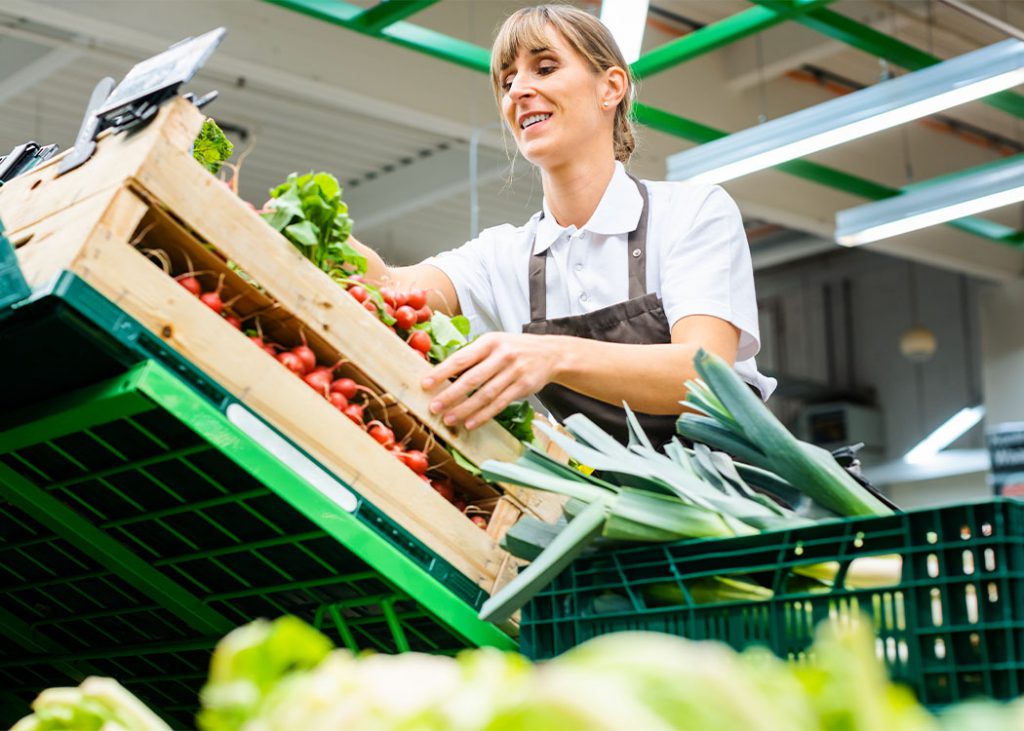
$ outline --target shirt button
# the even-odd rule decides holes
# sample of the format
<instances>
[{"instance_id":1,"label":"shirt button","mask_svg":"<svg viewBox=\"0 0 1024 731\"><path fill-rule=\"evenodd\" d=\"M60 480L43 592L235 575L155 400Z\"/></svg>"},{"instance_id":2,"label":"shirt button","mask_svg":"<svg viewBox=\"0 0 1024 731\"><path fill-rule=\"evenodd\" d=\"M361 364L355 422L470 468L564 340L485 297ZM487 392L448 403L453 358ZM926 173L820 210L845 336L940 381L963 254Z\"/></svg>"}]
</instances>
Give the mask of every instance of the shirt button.
<instances>
[{"instance_id":1,"label":"shirt button","mask_svg":"<svg viewBox=\"0 0 1024 731\"><path fill-rule=\"evenodd\" d=\"M585 303L589 301L589 297L587 293L586 294L585 292L580 294L579 299L581 302Z\"/></svg>"},{"instance_id":2,"label":"shirt button","mask_svg":"<svg viewBox=\"0 0 1024 731\"><path fill-rule=\"evenodd\" d=\"M584 266L582 263L576 263L574 266L575 271L579 272L583 270Z\"/></svg>"}]
</instances>

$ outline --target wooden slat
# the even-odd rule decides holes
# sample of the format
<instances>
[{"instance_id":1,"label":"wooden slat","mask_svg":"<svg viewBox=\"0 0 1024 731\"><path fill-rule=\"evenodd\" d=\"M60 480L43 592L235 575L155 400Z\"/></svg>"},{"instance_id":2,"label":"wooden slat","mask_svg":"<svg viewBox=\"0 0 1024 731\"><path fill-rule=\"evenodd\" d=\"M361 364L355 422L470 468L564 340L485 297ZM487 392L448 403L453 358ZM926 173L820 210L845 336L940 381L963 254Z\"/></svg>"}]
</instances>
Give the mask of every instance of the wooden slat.
<instances>
[{"instance_id":1,"label":"wooden slat","mask_svg":"<svg viewBox=\"0 0 1024 731\"><path fill-rule=\"evenodd\" d=\"M427 426L477 465L489 458L513 461L522 453L518 441L496 423L488 423L472 431L447 426L428 409L432 394L422 390L419 383L430 367L324 273L303 257L294 247L246 207L245 203L201 168L185 153L163 142L138 173L138 184L204 239L215 243L223 253L269 290L270 294L348 358Z\"/></svg>"}]
</instances>

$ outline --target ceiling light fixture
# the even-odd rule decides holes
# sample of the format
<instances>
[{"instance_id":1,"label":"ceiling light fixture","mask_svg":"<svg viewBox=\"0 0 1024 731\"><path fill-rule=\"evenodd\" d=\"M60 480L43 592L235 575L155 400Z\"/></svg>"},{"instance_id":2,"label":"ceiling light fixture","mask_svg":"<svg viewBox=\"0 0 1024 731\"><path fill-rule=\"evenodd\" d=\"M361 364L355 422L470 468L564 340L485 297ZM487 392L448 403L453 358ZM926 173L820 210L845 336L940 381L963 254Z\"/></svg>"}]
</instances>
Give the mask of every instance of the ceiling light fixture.
<instances>
[{"instance_id":1,"label":"ceiling light fixture","mask_svg":"<svg viewBox=\"0 0 1024 731\"><path fill-rule=\"evenodd\" d=\"M962 173L910 187L901 195L841 211L836 214L835 240L843 246L858 246L930 226L961 218L1024 200L1024 153Z\"/></svg>"},{"instance_id":2,"label":"ceiling light fixture","mask_svg":"<svg viewBox=\"0 0 1024 731\"><path fill-rule=\"evenodd\" d=\"M938 112L1024 83L1024 41L1009 39L897 78L892 79L670 156L667 161L669 179L709 183L720 183Z\"/></svg>"},{"instance_id":3,"label":"ceiling light fixture","mask_svg":"<svg viewBox=\"0 0 1024 731\"><path fill-rule=\"evenodd\" d=\"M600 20L612 33L627 63L631 64L639 58L642 44L649 4L649 0L603 0L600 13Z\"/></svg>"},{"instance_id":4,"label":"ceiling light fixture","mask_svg":"<svg viewBox=\"0 0 1024 731\"><path fill-rule=\"evenodd\" d=\"M965 407L955 414L904 455L903 461L912 464L919 464L926 463L936 456L939 452L964 434L974 426L984 417L985 407L981 405L973 407Z\"/></svg>"}]
</instances>

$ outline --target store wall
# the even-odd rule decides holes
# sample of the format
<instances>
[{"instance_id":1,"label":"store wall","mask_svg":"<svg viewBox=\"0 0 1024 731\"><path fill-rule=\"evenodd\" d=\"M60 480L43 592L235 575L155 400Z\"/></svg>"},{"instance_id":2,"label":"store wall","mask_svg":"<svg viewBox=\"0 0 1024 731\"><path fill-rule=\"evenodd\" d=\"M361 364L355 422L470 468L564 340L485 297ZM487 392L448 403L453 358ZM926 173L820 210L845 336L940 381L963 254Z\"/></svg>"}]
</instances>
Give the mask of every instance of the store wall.
<instances>
[{"instance_id":1,"label":"store wall","mask_svg":"<svg viewBox=\"0 0 1024 731\"><path fill-rule=\"evenodd\" d=\"M979 298L983 382L988 423L993 424L1008 421L1024 421L1024 282L1014 281L982 288Z\"/></svg>"},{"instance_id":2,"label":"store wall","mask_svg":"<svg viewBox=\"0 0 1024 731\"><path fill-rule=\"evenodd\" d=\"M777 373L781 383L776 412L791 425L804 403L846 397L874 403L882 412L885 448L881 459L898 459L924 436L964 406L976 404L981 397L980 352L977 317L980 283L963 275L862 250L839 250L814 259L756 272L756 282L760 306L763 347L758 366ZM900 335L914 324L926 325L936 336L938 346L933 356L924 363L912 363L899 352ZM951 446L958 448L983 447L982 429L976 428ZM1024 335L1014 352L1006 355L1016 364L1024 365ZM1024 294L1015 309L1023 313ZM1008 304L1003 317L1013 318ZM993 371L993 379L1007 377Z\"/></svg>"}]
</instances>

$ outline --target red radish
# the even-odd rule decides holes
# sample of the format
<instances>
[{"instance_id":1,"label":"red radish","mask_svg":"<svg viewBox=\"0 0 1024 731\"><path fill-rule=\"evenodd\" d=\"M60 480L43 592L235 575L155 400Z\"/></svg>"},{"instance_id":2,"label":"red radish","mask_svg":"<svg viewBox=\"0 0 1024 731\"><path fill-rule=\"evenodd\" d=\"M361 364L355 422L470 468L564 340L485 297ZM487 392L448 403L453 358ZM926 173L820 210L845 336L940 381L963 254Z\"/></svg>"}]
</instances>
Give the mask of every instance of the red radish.
<instances>
[{"instance_id":1,"label":"red radish","mask_svg":"<svg viewBox=\"0 0 1024 731\"><path fill-rule=\"evenodd\" d=\"M261 347L263 347L264 351L273 357L277 357L277 352L274 346L270 344L265 344Z\"/></svg>"},{"instance_id":2,"label":"red radish","mask_svg":"<svg viewBox=\"0 0 1024 731\"><path fill-rule=\"evenodd\" d=\"M250 341L257 345L257 346L261 348L267 347L261 335L251 335L249 337Z\"/></svg>"},{"instance_id":3,"label":"red radish","mask_svg":"<svg viewBox=\"0 0 1024 731\"><path fill-rule=\"evenodd\" d=\"M396 325L399 329L408 330L417 322L417 317L416 310L409 306L400 306L395 312Z\"/></svg>"},{"instance_id":4,"label":"red radish","mask_svg":"<svg viewBox=\"0 0 1024 731\"><path fill-rule=\"evenodd\" d=\"M212 310L218 314L222 314L223 310L223 303L218 291L211 291L209 292L205 292L199 295L200 301Z\"/></svg>"},{"instance_id":5,"label":"red radish","mask_svg":"<svg viewBox=\"0 0 1024 731\"><path fill-rule=\"evenodd\" d=\"M301 377L305 376L307 370L304 363L300 357L291 351L285 351L276 356L279 362L294 373Z\"/></svg>"},{"instance_id":6,"label":"red radish","mask_svg":"<svg viewBox=\"0 0 1024 731\"><path fill-rule=\"evenodd\" d=\"M360 426L364 426L363 406L359 404L350 404L342 409L343 413L352 420L352 421Z\"/></svg>"},{"instance_id":7,"label":"red radish","mask_svg":"<svg viewBox=\"0 0 1024 731\"><path fill-rule=\"evenodd\" d=\"M242 328L242 322L237 316L231 315L226 315L224 319L229 324L236 329L241 330Z\"/></svg>"},{"instance_id":8,"label":"red radish","mask_svg":"<svg viewBox=\"0 0 1024 731\"><path fill-rule=\"evenodd\" d=\"M395 301L394 305L396 309L407 305L408 297L407 293L396 292L394 296Z\"/></svg>"},{"instance_id":9,"label":"red radish","mask_svg":"<svg viewBox=\"0 0 1024 731\"><path fill-rule=\"evenodd\" d=\"M422 451L416 450L409 450L399 455L399 458L405 465L418 474L425 474L429 468L428 458Z\"/></svg>"},{"instance_id":10,"label":"red radish","mask_svg":"<svg viewBox=\"0 0 1024 731\"><path fill-rule=\"evenodd\" d=\"M463 512L466 510L467 504L465 500L457 498L453 501L453 505L461 512Z\"/></svg>"},{"instance_id":11,"label":"red radish","mask_svg":"<svg viewBox=\"0 0 1024 731\"><path fill-rule=\"evenodd\" d=\"M195 276L189 275L177 279L178 283L195 296L199 297L202 293L202 288L198 279Z\"/></svg>"},{"instance_id":12,"label":"red radish","mask_svg":"<svg viewBox=\"0 0 1024 731\"><path fill-rule=\"evenodd\" d=\"M422 290L414 290L407 294L407 300L406 304L416 310L419 310L425 307L427 302L427 293Z\"/></svg>"},{"instance_id":13,"label":"red radish","mask_svg":"<svg viewBox=\"0 0 1024 731\"><path fill-rule=\"evenodd\" d=\"M297 356L301 360L305 367L306 372L309 372L316 368L317 362L315 353L305 343L291 349L291 352Z\"/></svg>"},{"instance_id":14,"label":"red radish","mask_svg":"<svg viewBox=\"0 0 1024 731\"><path fill-rule=\"evenodd\" d=\"M304 381L315 390L323 395L327 393L332 381L332 373L330 368L323 367L317 368L310 372L304 377Z\"/></svg>"},{"instance_id":15,"label":"red radish","mask_svg":"<svg viewBox=\"0 0 1024 731\"><path fill-rule=\"evenodd\" d=\"M431 485L442 497L450 502L453 502L455 498L455 492L450 480L446 477L440 477L432 480Z\"/></svg>"},{"instance_id":16,"label":"red radish","mask_svg":"<svg viewBox=\"0 0 1024 731\"><path fill-rule=\"evenodd\" d=\"M430 349L432 344L430 336L426 331L420 330L415 330L410 336L408 340L409 345L422 353L427 353Z\"/></svg>"},{"instance_id":17,"label":"red radish","mask_svg":"<svg viewBox=\"0 0 1024 731\"><path fill-rule=\"evenodd\" d=\"M366 302L369 295L368 291L363 287L359 285L354 285L347 290L350 295L359 302L362 303Z\"/></svg>"},{"instance_id":18,"label":"red radish","mask_svg":"<svg viewBox=\"0 0 1024 731\"><path fill-rule=\"evenodd\" d=\"M378 308L375 302L369 299L368 299L363 302L363 308L370 312L376 316L378 315Z\"/></svg>"},{"instance_id":19,"label":"red radish","mask_svg":"<svg viewBox=\"0 0 1024 731\"><path fill-rule=\"evenodd\" d=\"M394 318L395 316L395 309L391 303L385 303L384 311L389 317Z\"/></svg>"},{"instance_id":20,"label":"red radish","mask_svg":"<svg viewBox=\"0 0 1024 731\"><path fill-rule=\"evenodd\" d=\"M470 516L470 520L479 527L483 529L486 529L488 525L487 519L481 515L474 515Z\"/></svg>"},{"instance_id":21,"label":"red radish","mask_svg":"<svg viewBox=\"0 0 1024 731\"><path fill-rule=\"evenodd\" d=\"M433 312L429 307L425 306L418 309L417 312L417 323L423 323L428 321L431 319Z\"/></svg>"},{"instance_id":22,"label":"red radish","mask_svg":"<svg viewBox=\"0 0 1024 731\"><path fill-rule=\"evenodd\" d=\"M393 307L397 307L396 300L396 295L393 289L382 287L379 291L384 303Z\"/></svg>"},{"instance_id":23,"label":"red radish","mask_svg":"<svg viewBox=\"0 0 1024 731\"><path fill-rule=\"evenodd\" d=\"M342 377L334 381L330 385L330 392L334 393L338 393L342 395L347 399L353 399L359 388L357 383L353 380L349 378Z\"/></svg>"},{"instance_id":24,"label":"red radish","mask_svg":"<svg viewBox=\"0 0 1024 731\"><path fill-rule=\"evenodd\" d=\"M343 411L349 404L348 399L343 394L336 392L332 392L328 394L328 401L336 408Z\"/></svg>"},{"instance_id":25,"label":"red radish","mask_svg":"<svg viewBox=\"0 0 1024 731\"><path fill-rule=\"evenodd\" d=\"M394 433L390 428L377 421L373 421L368 427L368 433L385 448L390 449L395 446L395 438Z\"/></svg>"}]
</instances>

